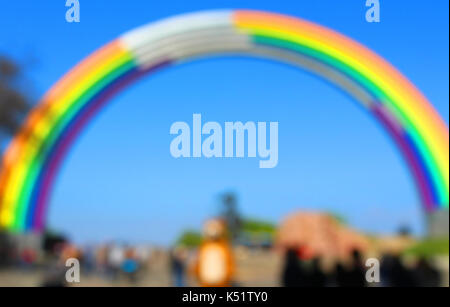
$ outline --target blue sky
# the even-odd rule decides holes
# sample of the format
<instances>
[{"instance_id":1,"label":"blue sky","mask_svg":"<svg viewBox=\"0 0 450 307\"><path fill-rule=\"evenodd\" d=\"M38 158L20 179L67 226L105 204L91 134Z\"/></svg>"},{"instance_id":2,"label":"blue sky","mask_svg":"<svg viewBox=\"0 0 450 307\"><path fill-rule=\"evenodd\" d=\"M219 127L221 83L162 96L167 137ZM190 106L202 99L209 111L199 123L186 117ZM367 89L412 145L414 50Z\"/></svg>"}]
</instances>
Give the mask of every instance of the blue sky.
<instances>
[{"instance_id":1,"label":"blue sky","mask_svg":"<svg viewBox=\"0 0 450 307\"><path fill-rule=\"evenodd\" d=\"M239 198L239 207L244 215L278 222L289 213L300 209L327 210L341 214L355 227L369 232L389 233L406 224L419 234L424 230L422 211L409 173L395 147L373 119L353 101L317 77L286 66L254 59L231 57L201 60L166 70L146 78L119 95L86 129L69 154L56 183L49 213L49 226L65 232L77 241L84 242L117 239L164 244L171 242L183 228L199 228L204 219L217 213L218 197L222 192L235 191ZM332 28L364 44L384 57L408 77L430 100L448 124L449 78L448 1L381 1L381 22L376 24L365 22L365 0L340 1L330 0L304 1L167 1L161 2L138 0L121 1L81 0L81 23L75 24L65 23L65 1L25 1L2 1L0 5L0 54L8 55L26 67L25 78L32 87L31 95L37 99L71 67L94 50L123 33L137 26L179 13L218 8L249 8L279 12L304 18ZM275 169L259 169L257 159L173 159L168 147L173 137L169 133L170 125L177 120L191 122L193 113L201 113L204 121L279 121L279 163Z\"/></svg>"}]
</instances>

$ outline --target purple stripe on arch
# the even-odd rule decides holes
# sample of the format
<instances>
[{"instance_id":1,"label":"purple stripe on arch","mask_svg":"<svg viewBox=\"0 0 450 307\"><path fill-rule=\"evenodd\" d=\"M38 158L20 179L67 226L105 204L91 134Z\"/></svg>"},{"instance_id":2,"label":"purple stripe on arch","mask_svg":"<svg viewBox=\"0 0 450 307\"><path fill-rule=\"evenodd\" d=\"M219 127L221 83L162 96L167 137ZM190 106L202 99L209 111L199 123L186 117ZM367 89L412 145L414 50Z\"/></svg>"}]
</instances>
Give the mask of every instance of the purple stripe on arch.
<instances>
[{"instance_id":1,"label":"purple stripe on arch","mask_svg":"<svg viewBox=\"0 0 450 307\"><path fill-rule=\"evenodd\" d=\"M168 60L164 60L144 70L140 70L135 68L125 73L109 84L88 102L72 120L63 132L51 150L40 172L38 181L36 183L27 218L27 229L32 229L38 231L42 231L45 224L45 214L47 205L55 177L66 154L71 147L71 145L89 121L100 111L103 106L119 92L143 76L173 63Z\"/></svg>"},{"instance_id":2,"label":"purple stripe on arch","mask_svg":"<svg viewBox=\"0 0 450 307\"><path fill-rule=\"evenodd\" d=\"M427 178L425 171L410 143L405 138L406 133L400 125L399 125L390 112L383 104L375 103L371 109L376 117L383 125L387 130L399 147L403 154L409 166L417 185L421 199L425 206L427 211L432 211L434 206L435 201L431 189L431 183Z\"/></svg>"}]
</instances>

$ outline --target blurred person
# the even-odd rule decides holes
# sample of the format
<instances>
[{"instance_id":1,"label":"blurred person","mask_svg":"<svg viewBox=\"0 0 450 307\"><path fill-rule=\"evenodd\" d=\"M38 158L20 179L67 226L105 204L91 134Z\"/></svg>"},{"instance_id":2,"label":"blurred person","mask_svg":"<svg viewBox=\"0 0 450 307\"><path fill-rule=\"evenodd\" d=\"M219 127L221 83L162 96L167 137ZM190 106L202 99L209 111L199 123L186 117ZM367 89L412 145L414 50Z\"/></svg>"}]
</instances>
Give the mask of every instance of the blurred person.
<instances>
[{"instance_id":1,"label":"blurred person","mask_svg":"<svg viewBox=\"0 0 450 307\"><path fill-rule=\"evenodd\" d=\"M305 286L306 284L305 280L307 279L305 273L300 264L300 260L298 256L298 251L293 248L289 248L285 254L285 261L282 276L282 285L285 287L296 287Z\"/></svg>"},{"instance_id":2,"label":"blurred person","mask_svg":"<svg viewBox=\"0 0 450 307\"><path fill-rule=\"evenodd\" d=\"M181 247L175 247L170 253L170 263L172 275L173 280L172 278L173 286L176 287L184 287L185 285L185 281L186 259L186 255L184 251Z\"/></svg>"},{"instance_id":3,"label":"blurred person","mask_svg":"<svg viewBox=\"0 0 450 307\"><path fill-rule=\"evenodd\" d=\"M44 287L67 287L68 285L66 278L66 269L65 262L68 258L69 254L68 250L70 249L69 244L64 243L60 243L55 245L50 256L49 260L50 260L49 264L46 268L41 286Z\"/></svg>"},{"instance_id":4,"label":"blurred person","mask_svg":"<svg viewBox=\"0 0 450 307\"><path fill-rule=\"evenodd\" d=\"M0 230L0 269L10 264L11 260L12 247L10 242L6 233Z\"/></svg>"},{"instance_id":5,"label":"blurred person","mask_svg":"<svg viewBox=\"0 0 450 307\"><path fill-rule=\"evenodd\" d=\"M75 246L66 241L64 242L59 242L53 246L52 255L50 259L50 265L47 269L44 275L44 279L42 283L42 287L67 287L66 275L67 267L65 266L66 262L69 258L73 258L80 259L80 254Z\"/></svg>"},{"instance_id":6,"label":"blurred person","mask_svg":"<svg viewBox=\"0 0 450 307\"><path fill-rule=\"evenodd\" d=\"M423 287L437 287L441 286L441 277L439 271L432 267L427 259L421 257L413 270L414 277L416 286Z\"/></svg>"},{"instance_id":7,"label":"blurred person","mask_svg":"<svg viewBox=\"0 0 450 307\"><path fill-rule=\"evenodd\" d=\"M107 276L108 272L108 246L104 245L106 246L101 246L95 250L95 270L100 274L104 276Z\"/></svg>"},{"instance_id":8,"label":"blurred person","mask_svg":"<svg viewBox=\"0 0 450 307\"><path fill-rule=\"evenodd\" d=\"M118 279L122 264L124 262L125 258L125 249L118 245L113 244L108 250L107 260L107 264L108 274L112 280L116 280Z\"/></svg>"},{"instance_id":9,"label":"blurred person","mask_svg":"<svg viewBox=\"0 0 450 307\"><path fill-rule=\"evenodd\" d=\"M348 272L345 267L341 262L337 262L334 271L334 285L338 287L344 287L349 286L350 282L349 281L350 278Z\"/></svg>"},{"instance_id":10,"label":"blurred person","mask_svg":"<svg viewBox=\"0 0 450 307\"><path fill-rule=\"evenodd\" d=\"M139 246L135 248L135 252L136 258L140 265L140 270L146 270L148 265L150 261L151 250L147 247L145 246Z\"/></svg>"},{"instance_id":11,"label":"blurred person","mask_svg":"<svg viewBox=\"0 0 450 307\"><path fill-rule=\"evenodd\" d=\"M327 284L327 276L324 272L321 266L320 258L319 257L315 257L312 261L312 270L310 278L310 286L315 287L325 287Z\"/></svg>"},{"instance_id":12,"label":"blurred person","mask_svg":"<svg viewBox=\"0 0 450 307\"><path fill-rule=\"evenodd\" d=\"M321 265L321 258L313 255L315 254L310 249L305 246L301 246L300 248L289 248L286 252L284 270L283 268L282 282L283 286L288 287L324 287L327 285L329 278L327 274L325 274Z\"/></svg>"},{"instance_id":13,"label":"blurred person","mask_svg":"<svg viewBox=\"0 0 450 307\"><path fill-rule=\"evenodd\" d=\"M416 281L415 283L413 272L406 267L401 260L400 256L396 255L384 255L382 259L381 266L381 279L384 286L397 287L412 287L416 286Z\"/></svg>"},{"instance_id":14,"label":"blurred person","mask_svg":"<svg viewBox=\"0 0 450 307\"><path fill-rule=\"evenodd\" d=\"M350 270L350 276L351 286L356 287L362 287L366 286L366 279L365 275L366 271L364 263L361 252L358 250L353 250L352 255L352 262Z\"/></svg>"},{"instance_id":15,"label":"blurred person","mask_svg":"<svg viewBox=\"0 0 450 307\"><path fill-rule=\"evenodd\" d=\"M362 287L366 286L365 278L365 274L361 274L360 268L356 267L352 264L350 266L346 266L342 263L338 263L335 270L336 278L336 286L341 287Z\"/></svg>"},{"instance_id":16,"label":"blurred person","mask_svg":"<svg viewBox=\"0 0 450 307\"><path fill-rule=\"evenodd\" d=\"M121 269L122 271L131 283L136 283L137 279L137 276L139 268L139 263L136 256L134 249L130 248L126 250L124 259L122 263L121 264Z\"/></svg>"},{"instance_id":17,"label":"blurred person","mask_svg":"<svg viewBox=\"0 0 450 307\"><path fill-rule=\"evenodd\" d=\"M91 274L94 272L96 265L96 259L95 250L93 246L86 246L84 250L83 251L83 257L82 257L84 270L87 274Z\"/></svg>"},{"instance_id":18,"label":"blurred person","mask_svg":"<svg viewBox=\"0 0 450 307\"><path fill-rule=\"evenodd\" d=\"M365 274L366 272L361 253L357 250L353 250L351 256L350 262L345 266L342 262L336 263L335 274L335 280L336 286L341 287L366 287L366 281Z\"/></svg>"},{"instance_id":19,"label":"blurred person","mask_svg":"<svg viewBox=\"0 0 450 307\"><path fill-rule=\"evenodd\" d=\"M61 267L57 266L53 266L47 270L44 276L44 279L41 285L43 287L50 287L55 288L66 287L68 286L65 275L66 271L61 268Z\"/></svg>"},{"instance_id":20,"label":"blurred person","mask_svg":"<svg viewBox=\"0 0 450 307\"><path fill-rule=\"evenodd\" d=\"M394 258L393 255L388 254L384 254L381 259L380 268L380 277L381 285L384 287L388 287L393 286L393 283L391 271L392 270Z\"/></svg>"},{"instance_id":21,"label":"blurred person","mask_svg":"<svg viewBox=\"0 0 450 307\"><path fill-rule=\"evenodd\" d=\"M213 219L206 222L204 229L204 239L199 248L195 270L197 278L201 286L210 287L224 287L232 285L234 270L234 262L232 250L230 242L227 236L227 231L226 224L221 219Z\"/></svg>"},{"instance_id":22,"label":"blurred person","mask_svg":"<svg viewBox=\"0 0 450 307\"><path fill-rule=\"evenodd\" d=\"M22 252L21 251L20 259L21 267L24 269L29 269L32 267L35 262L37 258L37 254L35 250L31 248L24 248Z\"/></svg>"}]
</instances>

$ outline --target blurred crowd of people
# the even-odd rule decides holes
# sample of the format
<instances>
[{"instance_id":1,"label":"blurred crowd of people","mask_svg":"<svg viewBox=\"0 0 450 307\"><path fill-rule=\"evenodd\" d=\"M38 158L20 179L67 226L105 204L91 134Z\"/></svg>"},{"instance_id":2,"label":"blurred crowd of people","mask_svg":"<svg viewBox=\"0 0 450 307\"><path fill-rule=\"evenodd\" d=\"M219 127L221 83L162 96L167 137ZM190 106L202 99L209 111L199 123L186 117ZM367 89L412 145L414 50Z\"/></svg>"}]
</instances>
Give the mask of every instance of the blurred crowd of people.
<instances>
[{"instance_id":1,"label":"blurred crowd of people","mask_svg":"<svg viewBox=\"0 0 450 307\"><path fill-rule=\"evenodd\" d=\"M147 247L134 247L121 244L107 244L96 248L92 247L79 248L70 244L65 244L62 246L56 246L53 252L53 259L48 259L47 263L56 264L56 267L65 272L67 271L66 260L72 258L77 259L79 262L84 275L95 275L101 278L107 279L113 282L121 281L125 281L130 284L136 284L140 275L145 273L151 263L151 259L154 251ZM53 284L52 280L54 276L50 275L44 283L48 283Z\"/></svg>"},{"instance_id":2,"label":"blurred crowd of people","mask_svg":"<svg viewBox=\"0 0 450 307\"><path fill-rule=\"evenodd\" d=\"M45 273L41 286L66 286L67 259L78 259L83 276L91 275L112 282L122 282L128 285L137 285L141 279L149 276L155 269L160 270L161 266L169 269L171 284L176 287L191 285L212 286L237 286L234 247L228 238L226 228L221 221L213 220L205 225L202 243L197 247L176 246L168 251L147 246L133 246L115 243L93 246L78 247L63 239L44 240L43 248L35 249L28 247L20 249L11 248L4 242L0 246L0 267L12 267L27 271L39 269ZM399 255L387 254L381 257L379 263L379 282L368 282L366 276L370 267L366 266L366 257L358 250L349 251L347 259L330 263L325 257L314 256L305 246L285 249L284 260L280 278L280 285L288 287L359 287L374 286L401 287L441 286L443 277L428 259L407 260Z\"/></svg>"},{"instance_id":3,"label":"blurred crowd of people","mask_svg":"<svg viewBox=\"0 0 450 307\"><path fill-rule=\"evenodd\" d=\"M439 271L434 268L426 259L420 259L410 266L406 265L400 256L390 255L384 255L381 260L380 265L380 277L379 282L368 282L366 275L369 268L366 264L360 251L354 250L347 261L335 263L331 269L324 269L321 257L306 257L303 255L302 248L297 249L291 248L286 251L285 260L282 276L282 285L288 287L361 287L372 286L395 287L436 287L441 286L441 277Z\"/></svg>"},{"instance_id":4,"label":"blurred crowd of people","mask_svg":"<svg viewBox=\"0 0 450 307\"><path fill-rule=\"evenodd\" d=\"M42 247L32 248L33 247L17 248L5 241L1 246L0 251L0 269L12 269L26 271L30 271L37 270L45 272L42 284L44 286L66 286L66 273L68 269L67 262L68 259L76 259L84 276L89 275L94 275L114 282L119 281L124 281L131 284L135 284L139 278L139 274L143 274L147 272L153 258L157 256L159 250L146 246L131 246L124 244L117 244L113 243L104 245L79 247L71 243L64 239L50 240L44 240Z\"/></svg>"}]
</instances>

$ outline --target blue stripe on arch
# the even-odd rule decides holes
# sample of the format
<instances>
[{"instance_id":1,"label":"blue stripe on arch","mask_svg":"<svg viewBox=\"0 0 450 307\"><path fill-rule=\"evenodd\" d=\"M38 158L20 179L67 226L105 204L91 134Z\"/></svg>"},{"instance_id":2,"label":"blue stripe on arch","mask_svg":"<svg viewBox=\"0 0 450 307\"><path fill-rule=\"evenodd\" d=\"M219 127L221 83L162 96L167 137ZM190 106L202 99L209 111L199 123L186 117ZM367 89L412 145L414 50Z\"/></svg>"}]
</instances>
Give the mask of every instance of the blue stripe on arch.
<instances>
[{"instance_id":1,"label":"blue stripe on arch","mask_svg":"<svg viewBox=\"0 0 450 307\"><path fill-rule=\"evenodd\" d=\"M422 156L411 135L406 132L405 131L404 138L405 140L408 144L414 153L416 157L418 162L422 169L430 190L434 203L430 205L435 209L439 207L440 200L438 195L437 188L434 181L429 169L426 165L427 165Z\"/></svg>"}]
</instances>

